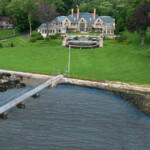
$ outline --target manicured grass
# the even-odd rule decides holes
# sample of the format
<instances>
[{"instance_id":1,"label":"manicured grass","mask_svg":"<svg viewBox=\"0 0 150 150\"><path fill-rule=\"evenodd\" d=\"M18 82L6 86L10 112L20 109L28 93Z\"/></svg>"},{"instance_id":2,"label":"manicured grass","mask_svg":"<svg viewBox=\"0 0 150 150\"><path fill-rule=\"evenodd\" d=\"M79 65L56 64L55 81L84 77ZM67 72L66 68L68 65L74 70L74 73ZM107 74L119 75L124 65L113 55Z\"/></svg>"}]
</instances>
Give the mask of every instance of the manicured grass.
<instances>
[{"instance_id":1,"label":"manicured grass","mask_svg":"<svg viewBox=\"0 0 150 150\"><path fill-rule=\"evenodd\" d=\"M126 44L122 44L117 42L113 42L110 40L105 40L103 48L87 49L71 49L71 77L82 78L86 79L99 80L101 79L106 80L114 81L131 82L141 84L146 84L150 85L150 58L148 54L148 50L150 49L150 44L147 43L145 46L141 46L138 44L132 43L128 45ZM10 40L15 43L15 48L0 48L0 68L3 69L18 71L38 73L47 74L53 74L53 68L55 73L60 69L62 74L67 70L68 60L68 47L62 47L61 44L62 44L61 40L54 40L50 42L40 41L35 43L31 43L27 40L22 38L18 38ZM4 47L8 42L3 42Z\"/></svg>"},{"instance_id":2,"label":"manicured grass","mask_svg":"<svg viewBox=\"0 0 150 150\"><path fill-rule=\"evenodd\" d=\"M19 47L30 46L31 42L30 44L29 40L26 39L21 37L16 37L16 38L8 40L1 42L2 43L4 48L6 48L10 46L8 45L10 42L14 42L12 43L16 46L14 47Z\"/></svg>"},{"instance_id":3,"label":"manicured grass","mask_svg":"<svg viewBox=\"0 0 150 150\"><path fill-rule=\"evenodd\" d=\"M14 29L0 29L0 40L13 37L21 34L22 33L20 33L16 31L15 32L15 36L14 33Z\"/></svg>"}]
</instances>

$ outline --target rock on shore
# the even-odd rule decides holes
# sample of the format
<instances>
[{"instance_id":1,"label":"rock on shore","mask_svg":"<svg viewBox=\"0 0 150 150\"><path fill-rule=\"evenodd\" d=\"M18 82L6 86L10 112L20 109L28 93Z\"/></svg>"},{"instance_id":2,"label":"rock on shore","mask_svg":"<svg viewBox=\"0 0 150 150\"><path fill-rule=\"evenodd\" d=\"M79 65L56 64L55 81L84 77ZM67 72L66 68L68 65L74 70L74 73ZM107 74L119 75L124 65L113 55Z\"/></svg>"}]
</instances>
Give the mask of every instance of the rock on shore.
<instances>
[{"instance_id":1,"label":"rock on shore","mask_svg":"<svg viewBox=\"0 0 150 150\"><path fill-rule=\"evenodd\" d=\"M22 81L23 77L15 74L4 73L0 73L0 92L4 92L8 89L15 88L24 88L26 86L24 82L23 84Z\"/></svg>"}]
</instances>

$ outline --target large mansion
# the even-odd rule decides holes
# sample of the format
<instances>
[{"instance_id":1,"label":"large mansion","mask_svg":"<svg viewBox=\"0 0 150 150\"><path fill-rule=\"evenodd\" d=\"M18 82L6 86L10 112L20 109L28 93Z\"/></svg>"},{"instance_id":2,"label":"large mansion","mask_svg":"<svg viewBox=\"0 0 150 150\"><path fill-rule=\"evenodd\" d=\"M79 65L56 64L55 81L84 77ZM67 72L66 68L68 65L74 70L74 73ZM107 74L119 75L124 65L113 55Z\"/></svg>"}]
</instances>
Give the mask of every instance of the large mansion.
<instances>
[{"instance_id":1,"label":"large mansion","mask_svg":"<svg viewBox=\"0 0 150 150\"><path fill-rule=\"evenodd\" d=\"M74 32L78 31L81 32L90 32L94 31L95 32L99 32L105 34L114 34L115 24L115 19L109 16L98 16L96 13L96 9L94 9L94 13L80 13L79 8L77 10L77 14L76 12L75 14L73 8L72 11L71 15L67 16L60 16L58 17L49 24L48 29L48 33L51 34L61 33ZM47 27L46 23L44 23L38 28L38 32L39 32L44 36L46 36L47 31Z\"/></svg>"}]
</instances>

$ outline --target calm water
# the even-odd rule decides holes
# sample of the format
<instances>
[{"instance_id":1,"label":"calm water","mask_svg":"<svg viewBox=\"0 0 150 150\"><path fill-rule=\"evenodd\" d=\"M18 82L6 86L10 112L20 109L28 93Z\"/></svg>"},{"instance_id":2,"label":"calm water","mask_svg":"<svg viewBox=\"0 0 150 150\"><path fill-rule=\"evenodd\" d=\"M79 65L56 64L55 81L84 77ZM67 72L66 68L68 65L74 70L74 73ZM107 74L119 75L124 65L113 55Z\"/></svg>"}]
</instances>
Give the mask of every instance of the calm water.
<instances>
[{"instance_id":1,"label":"calm water","mask_svg":"<svg viewBox=\"0 0 150 150\"><path fill-rule=\"evenodd\" d=\"M59 85L54 88L50 89L46 89L41 92L41 97L38 99L33 99L31 98L26 101L26 109L23 110L15 108L12 109L8 116L8 120L0 120L0 150L54 150L52 149L64 150L68 149L69 150L150 150L150 117L146 116L136 109L126 101L117 97L111 93L101 90L75 86Z\"/></svg>"}]
</instances>

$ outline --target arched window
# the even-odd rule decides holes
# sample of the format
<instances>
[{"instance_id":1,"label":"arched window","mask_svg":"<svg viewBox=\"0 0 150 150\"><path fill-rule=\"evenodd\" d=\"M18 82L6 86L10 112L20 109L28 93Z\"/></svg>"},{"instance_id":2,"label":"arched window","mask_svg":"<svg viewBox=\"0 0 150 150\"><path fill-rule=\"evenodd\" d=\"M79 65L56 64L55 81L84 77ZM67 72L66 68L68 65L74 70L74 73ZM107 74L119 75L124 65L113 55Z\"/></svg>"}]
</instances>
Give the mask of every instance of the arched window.
<instances>
[{"instance_id":1,"label":"arched window","mask_svg":"<svg viewBox=\"0 0 150 150\"><path fill-rule=\"evenodd\" d=\"M83 31L85 31L85 23L83 19L82 19L80 23L80 29L81 33Z\"/></svg>"}]
</instances>

